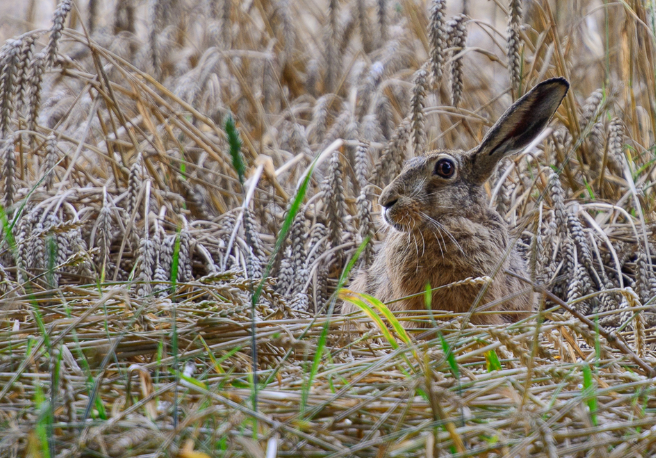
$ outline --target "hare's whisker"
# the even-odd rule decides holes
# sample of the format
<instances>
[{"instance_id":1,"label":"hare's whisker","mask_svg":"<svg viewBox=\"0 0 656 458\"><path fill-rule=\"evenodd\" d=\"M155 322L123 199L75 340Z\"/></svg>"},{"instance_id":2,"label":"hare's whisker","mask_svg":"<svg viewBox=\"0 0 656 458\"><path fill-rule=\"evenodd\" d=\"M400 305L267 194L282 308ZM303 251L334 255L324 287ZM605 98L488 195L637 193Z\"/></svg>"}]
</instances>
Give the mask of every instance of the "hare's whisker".
<instances>
[{"instance_id":1,"label":"hare's whisker","mask_svg":"<svg viewBox=\"0 0 656 458\"><path fill-rule=\"evenodd\" d=\"M411 245L411 241L414 241L415 243L416 249L416 253L418 257L418 247L416 241L416 239L414 239L413 231L412 230L408 230L410 231L407 231L408 237L408 252L410 249Z\"/></svg>"},{"instance_id":2,"label":"hare's whisker","mask_svg":"<svg viewBox=\"0 0 656 458\"><path fill-rule=\"evenodd\" d=\"M420 230L419 233L421 235L422 241L422 257L424 256L425 252L426 245L425 244L425 240L422 232Z\"/></svg>"},{"instance_id":3,"label":"hare's whisker","mask_svg":"<svg viewBox=\"0 0 656 458\"><path fill-rule=\"evenodd\" d=\"M414 242L416 250L416 255L418 255L414 258L417 260L415 269L415 273L418 273L419 269L419 264L420 266L419 259L419 254L418 245L416 237L413 230L412 232L411 230L410 234L412 234L412 238Z\"/></svg>"},{"instance_id":4,"label":"hare's whisker","mask_svg":"<svg viewBox=\"0 0 656 458\"><path fill-rule=\"evenodd\" d=\"M441 253L444 259L444 250L446 250L446 244L443 237L440 227L434 225L435 226L435 229L431 228L431 232L434 235L435 238ZM437 238L437 233L439 233L441 239L442 239L442 243L440 243L440 240ZM426 217L428 216L424 214L423 212L419 212ZM442 244L444 244L444 250L442 249ZM429 221L429 223L433 223L433 221ZM437 229L437 232L434 230Z\"/></svg>"},{"instance_id":5,"label":"hare's whisker","mask_svg":"<svg viewBox=\"0 0 656 458\"><path fill-rule=\"evenodd\" d=\"M440 229L446 233L446 234L452 242L459 250L463 255L465 255L464 251L453 235L440 223L434 219L422 212L421 213L429 222L433 224Z\"/></svg>"},{"instance_id":6,"label":"hare's whisker","mask_svg":"<svg viewBox=\"0 0 656 458\"><path fill-rule=\"evenodd\" d=\"M460 252L464 255L465 255L465 253L458 241L455 238L448 229L446 229L443 225L438 222L433 220L432 223L440 227L440 229L446 233L447 237L454 243Z\"/></svg>"},{"instance_id":7,"label":"hare's whisker","mask_svg":"<svg viewBox=\"0 0 656 458\"><path fill-rule=\"evenodd\" d=\"M439 223L435 222L435 224L439 225L449 238L456 246L460 252L464 255L466 254L459 243L451 233L451 232L442 225Z\"/></svg>"},{"instance_id":8,"label":"hare's whisker","mask_svg":"<svg viewBox=\"0 0 656 458\"><path fill-rule=\"evenodd\" d=\"M437 227L436 226L437 231L436 233L435 229L430 229L433 234L435 238L441 253L442 257L443 258L444 258L444 250L445 250L446 250L446 244L443 237L441 230ZM442 243L440 243L440 241L437 236L439 232L440 239L441 238L442 239ZM444 244L444 249L442 249L442 244Z\"/></svg>"}]
</instances>

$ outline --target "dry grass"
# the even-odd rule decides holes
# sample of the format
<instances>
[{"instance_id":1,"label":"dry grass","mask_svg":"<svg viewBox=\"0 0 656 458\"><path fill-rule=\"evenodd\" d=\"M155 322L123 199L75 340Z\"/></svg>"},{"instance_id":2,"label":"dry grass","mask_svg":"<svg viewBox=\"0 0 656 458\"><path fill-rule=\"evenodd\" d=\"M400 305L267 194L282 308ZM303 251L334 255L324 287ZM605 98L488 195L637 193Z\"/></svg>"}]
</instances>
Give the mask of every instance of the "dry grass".
<instances>
[{"instance_id":1,"label":"dry grass","mask_svg":"<svg viewBox=\"0 0 656 458\"><path fill-rule=\"evenodd\" d=\"M27 2L26 21L8 20L4 26L12 35L0 52L0 151L3 213L0 266L0 455L37 457L214 456L638 457L656 454L655 353L656 334L654 254L656 91L654 9L640 2L466 2L467 12L456 2L337 0L120 0L110 3L62 0L46 30L31 26L40 2ZM539 313L506 328L473 326L466 315L424 311L406 319L429 323L440 332L414 333L407 343L399 333L360 325L370 318L325 314L337 306L336 291L362 241L372 238L353 269L367 267L382 236L376 197L407 159L427 148L472 148L508 105L536 83L551 76L567 76L573 87L541 141L501 165L488 187L492 203L515 229L515 240L529 260L528 285L543 293ZM309 170L309 184L287 234L282 227ZM485 287L488 277L464 280ZM232 115L238 136L225 125Z\"/></svg>"}]
</instances>

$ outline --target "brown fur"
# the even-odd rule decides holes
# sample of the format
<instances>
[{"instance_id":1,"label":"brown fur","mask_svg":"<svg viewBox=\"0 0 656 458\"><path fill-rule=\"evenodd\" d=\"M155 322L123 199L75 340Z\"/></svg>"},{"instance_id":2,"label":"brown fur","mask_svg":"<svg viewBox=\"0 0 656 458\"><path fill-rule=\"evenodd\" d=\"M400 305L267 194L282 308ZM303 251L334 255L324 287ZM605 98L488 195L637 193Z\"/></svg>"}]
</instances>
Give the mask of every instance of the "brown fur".
<instances>
[{"instance_id":1,"label":"brown fur","mask_svg":"<svg viewBox=\"0 0 656 458\"><path fill-rule=\"evenodd\" d=\"M370 293L385 303L423 292L428 284L434 288L472 277L490 276L494 278L481 300L476 301L483 285L463 285L434 291L431 308L460 313L472 311L473 306L502 313L473 315L472 322L479 324L498 324L523 318L533 310L533 293L517 294L527 288L519 279L507 274L505 270L522 274L526 272L525 262L510 243L507 224L489 205L483 185L501 158L526 146L541 132L555 112L567 91L568 85L564 79L553 79L541 83L514 104L490 130L480 145L469 152L455 151L435 151L408 161L400 175L384 189L379 199L384 221L390 228L372 266L358 275L351 287L354 291ZM394 311L424 310L423 295L390 303L389 308ZM436 173L435 166L439 160L447 160L456 168L453 176L446 178ZM355 311L355 305L343 304L343 314ZM495 301L500 302L489 307L484 305Z\"/></svg>"}]
</instances>

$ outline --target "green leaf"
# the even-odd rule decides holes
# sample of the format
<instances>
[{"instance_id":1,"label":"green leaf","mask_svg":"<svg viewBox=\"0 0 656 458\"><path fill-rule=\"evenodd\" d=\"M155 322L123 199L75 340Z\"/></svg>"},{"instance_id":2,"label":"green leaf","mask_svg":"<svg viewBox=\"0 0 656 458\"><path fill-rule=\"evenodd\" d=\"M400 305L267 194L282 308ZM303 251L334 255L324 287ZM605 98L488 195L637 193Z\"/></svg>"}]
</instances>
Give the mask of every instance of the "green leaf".
<instances>
[{"instance_id":1,"label":"green leaf","mask_svg":"<svg viewBox=\"0 0 656 458\"><path fill-rule=\"evenodd\" d=\"M477 436L481 439L482 439L490 445L494 445L498 443L499 441L499 437L498 435L490 436L484 434Z\"/></svg>"},{"instance_id":2,"label":"green leaf","mask_svg":"<svg viewBox=\"0 0 656 458\"><path fill-rule=\"evenodd\" d=\"M237 379L236 379L232 381L231 380L231 385L237 388L247 389L251 388L252 383L246 383L241 380Z\"/></svg>"},{"instance_id":3,"label":"green leaf","mask_svg":"<svg viewBox=\"0 0 656 458\"><path fill-rule=\"evenodd\" d=\"M448 364L454 377L459 380L460 376L458 366L453 353L449 344L444 337L441 332L438 332L444 354L445 354Z\"/></svg>"},{"instance_id":4,"label":"green leaf","mask_svg":"<svg viewBox=\"0 0 656 458\"><path fill-rule=\"evenodd\" d=\"M46 253L47 257L46 262L46 277L48 285L51 289L55 289L57 286L55 283L55 268L57 264L57 254L58 248L57 241L55 235L51 233L46 238Z\"/></svg>"},{"instance_id":5,"label":"green leaf","mask_svg":"<svg viewBox=\"0 0 656 458\"><path fill-rule=\"evenodd\" d=\"M17 220L16 216L10 226L4 207L0 206L0 223L2 226L2 234L12 253L17 266L18 264L17 244L13 236L12 229ZM41 315L39 305L32 293L29 281L25 286L30 296L30 302L33 308L34 316L37 326L43 337L46 347L50 352L50 340L48 332L47 332Z\"/></svg>"},{"instance_id":6,"label":"green leaf","mask_svg":"<svg viewBox=\"0 0 656 458\"><path fill-rule=\"evenodd\" d=\"M200 335L199 337L211 360L213 364L215 371L219 374L225 374L225 370L221 367L221 363L222 363L240 350L242 346L238 346L232 349L224 355L217 360L214 356L211 350L203 338Z\"/></svg>"},{"instance_id":7,"label":"green leaf","mask_svg":"<svg viewBox=\"0 0 656 458\"><path fill-rule=\"evenodd\" d=\"M333 294L327 314L327 318L325 322L318 342L316 351L308 381L302 391L301 406L301 412L303 412L306 405L310 387L317 372L323 353L325 347L331 319L337 297ZM340 276L336 291L340 291L360 255L369 241L369 236L362 241L362 242Z\"/></svg>"},{"instance_id":8,"label":"green leaf","mask_svg":"<svg viewBox=\"0 0 656 458\"><path fill-rule=\"evenodd\" d=\"M281 249L291 228L293 221L297 214L300 208L309 185L310 179L319 156L316 157L296 194L279 232L274 249L270 257L261 279L253 295L252 303L256 305L265 283L270 273L278 253Z\"/></svg>"},{"instance_id":9,"label":"green leaf","mask_svg":"<svg viewBox=\"0 0 656 458\"><path fill-rule=\"evenodd\" d=\"M433 314L432 305L432 295L433 291L430 283L427 283L425 288L424 297L424 301L427 312L428 311L431 322L433 328L437 328L438 326Z\"/></svg>"},{"instance_id":10,"label":"green leaf","mask_svg":"<svg viewBox=\"0 0 656 458\"><path fill-rule=\"evenodd\" d=\"M48 434L51 425L50 419L52 418L50 414L51 410L50 405L45 400L45 396L41 388L40 383L36 383L35 386L34 405L40 410L35 430L37 438L40 443L43 458L49 458L50 456Z\"/></svg>"},{"instance_id":11,"label":"green leaf","mask_svg":"<svg viewBox=\"0 0 656 458\"><path fill-rule=\"evenodd\" d=\"M591 420L594 426L597 426L597 418L596 414L597 410L597 401L596 392L591 369L589 365L585 363L582 368L583 374L583 387L584 389L583 394L591 398L587 400L587 404L590 412Z\"/></svg>"},{"instance_id":12,"label":"green leaf","mask_svg":"<svg viewBox=\"0 0 656 458\"><path fill-rule=\"evenodd\" d=\"M107 416L106 411L102 402L101 396L97 396L96 395L94 403L95 401L96 410L98 414L98 418L102 419L103 420L107 420Z\"/></svg>"},{"instance_id":13,"label":"green leaf","mask_svg":"<svg viewBox=\"0 0 656 458\"><path fill-rule=\"evenodd\" d=\"M255 307L263 290L265 283L269 276L278 253L282 248L290 229L294 219L299 211L308 188L311 177L319 156L317 156L314 160L302 182L298 189L278 235L274 249L265 268L261 279L252 295L251 302L252 307ZM253 389L257 390L257 385L253 385ZM253 338L255 339L255 335L253 332ZM253 398L255 400L255 391ZM328 314L332 313L331 309ZM318 350L317 354L321 355ZM368 237L365 242L368 242Z\"/></svg>"},{"instance_id":14,"label":"green leaf","mask_svg":"<svg viewBox=\"0 0 656 458\"><path fill-rule=\"evenodd\" d=\"M225 372L217 361L208 345L202 337L203 336L199 336L199 338L205 349L212 363L217 374L224 374Z\"/></svg>"},{"instance_id":15,"label":"green leaf","mask_svg":"<svg viewBox=\"0 0 656 458\"><path fill-rule=\"evenodd\" d=\"M180 243L180 230L178 229L176 236L172 257L171 268L171 276L170 280L171 286L171 292L174 293L176 287L179 268Z\"/></svg>"},{"instance_id":16,"label":"green leaf","mask_svg":"<svg viewBox=\"0 0 656 458\"><path fill-rule=\"evenodd\" d=\"M485 355L487 363L487 371L490 372L498 370L499 371L503 369L498 358L498 356L495 350L491 350L487 352L486 351Z\"/></svg>"},{"instance_id":17,"label":"green leaf","mask_svg":"<svg viewBox=\"0 0 656 458\"><path fill-rule=\"evenodd\" d=\"M358 293L343 288L339 291L338 298L351 303L355 305L365 312L365 313L379 328L381 332L390 345L395 349L398 348L398 344L378 314L363 300L364 294Z\"/></svg>"},{"instance_id":18,"label":"green leaf","mask_svg":"<svg viewBox=\"0 0 656 458\"><path fill-rule=\"evenodd\" d=\"M241 154L241 147L242 145L238 130L237 129L234 120L230 114L228 114L225 123L225 129L230 149L230 153L232 160L232 164L238 176L240 182L243 186L246 169Z\"/></svg>"},{"instance_id":19,"label":"green leaf","mask_svg":"<svg viewBox=\"0 0 656 458\"><path fill-rule=\"evenodd\" d=\"M590 198L591 200L595 200L595 195L593 190L588 181L584 179L584 183L587 190Z\"/></svg>"},{"instance_id":20,"label":"green leaf","mask_svg":"<svg viewBox=\"0 0 656 458\"><path fill-rule=\"evenodd\" d=\"M405 329L393 313L389 309L385 304L378 299L368 294L362 293L361 297L365 298L368 302L372 304L375 308L381 312L390 323L403 342L410 346L411 340Z\"/></svg>"},{"instance_id":21,"label":"green leaf","mask_svg":"<svg viewBox=\"0 0 656 458\"><path fill-rule=\"evenodd\" d=\"M174 374L178 376L180 380L183 380L189 383L204 389L207 389L207 385L204 383L192 377L187 376L183 373L179 371L176 371L170 370L171 373Z\"/></svg>"}]
</instances>

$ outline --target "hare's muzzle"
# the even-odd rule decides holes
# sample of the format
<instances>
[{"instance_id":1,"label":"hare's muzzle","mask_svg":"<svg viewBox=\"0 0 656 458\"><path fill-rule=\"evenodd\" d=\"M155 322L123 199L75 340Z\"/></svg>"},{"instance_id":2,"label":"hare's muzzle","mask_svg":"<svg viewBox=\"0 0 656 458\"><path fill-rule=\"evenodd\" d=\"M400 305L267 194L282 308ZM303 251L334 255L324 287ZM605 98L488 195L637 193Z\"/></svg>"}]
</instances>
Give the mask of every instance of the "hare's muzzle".
<instances>
[{"instance_id":1,"label":"hare's muzzle","mask_svg":"<svg viewBox=\"0 0 656 458\"><path fill-rule=\"evenodd\" d=\"M379 198L379 204L383 207L382 214L383 220L388 224L394 227L398 230L402 230L399 224L399 222L395 220L398 219L398 214L396 219L394 216L394 210L396 210L395 205L399 202L400 196L388 185L383 191Z\"/></svg>"},{"instance_id":2,"label":"hare's muzzle","mask_svg":"<svg viewBox=\"0 0 656 458\"><path fill-rule=\"evenodd\" d=\"M390 216L390 208L392 207L385 207L382 211L382 216L384 221L388 224L393 226L397 226L393 220Z\"/></svg>"},{"instance_id":3,"label":"hare's muzzle","mask_svg":"<svg viewBox=\"0 0 656 458\"><path fill-rule=\"evenodd\" d=\"M395 190L392 183L385 188L382 192L379 198L379 204L387 210L394 206L398 201L400 196L398 194Z\"/></svg>"},{"instance_id":4,"label":"hare's muzzle","mask_svg":"<svg viewBox=\"0 0 656 458\"><path fill-rule=\"evenodd\" d=\"M388 201L384 203L381 203L381 204L385 209L389 209L393 206L398 202L398 198L391 201Z\"/></svg>"}]
</instances>

